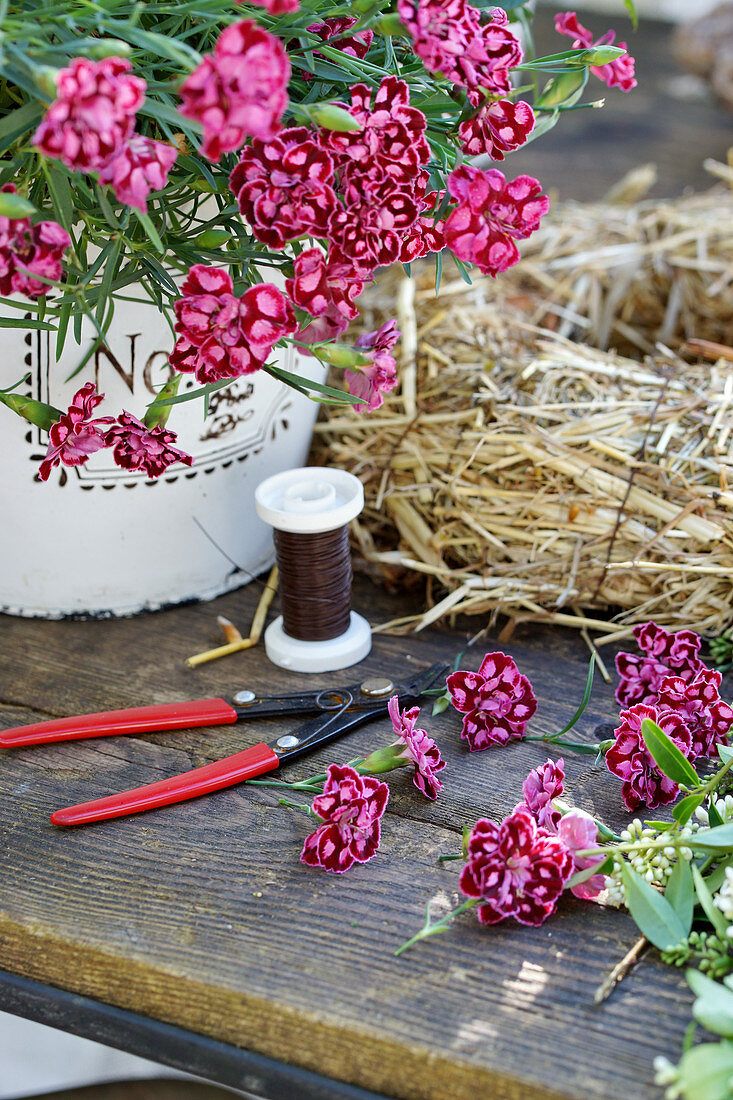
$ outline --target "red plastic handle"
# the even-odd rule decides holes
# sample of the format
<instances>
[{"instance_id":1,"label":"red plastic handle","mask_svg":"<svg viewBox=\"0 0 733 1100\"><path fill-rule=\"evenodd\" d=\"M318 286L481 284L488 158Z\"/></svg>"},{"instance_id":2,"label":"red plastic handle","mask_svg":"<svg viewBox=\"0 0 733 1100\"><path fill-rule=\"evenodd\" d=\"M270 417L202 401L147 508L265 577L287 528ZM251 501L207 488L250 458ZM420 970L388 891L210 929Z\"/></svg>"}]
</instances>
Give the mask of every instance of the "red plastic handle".
<instances>
[{"instance_id":1,"label":"red plastic handle","mask_svg":"<svg viewBox=\"0 0 733 1100\"><path fill-rule=\"evenodd\" d=\"M276 753L267 744L259 743L240 753L176 776L110 796L58 810L51 815L51 822L58 826L70 826L90 823L133 814L190 799L231 786L277 768L280 762Z\"/></svg>"},{"instance_id":2,"label":"red plastic handle","mask_svg":"<svg viewBox=\"0 0 733 1100\"><path fill-rule=\"evenodd\" d=\"M235 723L238 719L237 711L222 698L210 699L119 710L51 720L0 731L0 747L12 747L47 743L94 737L147 732L158 732L163 730Z\"/></svg>"}]
</instances>

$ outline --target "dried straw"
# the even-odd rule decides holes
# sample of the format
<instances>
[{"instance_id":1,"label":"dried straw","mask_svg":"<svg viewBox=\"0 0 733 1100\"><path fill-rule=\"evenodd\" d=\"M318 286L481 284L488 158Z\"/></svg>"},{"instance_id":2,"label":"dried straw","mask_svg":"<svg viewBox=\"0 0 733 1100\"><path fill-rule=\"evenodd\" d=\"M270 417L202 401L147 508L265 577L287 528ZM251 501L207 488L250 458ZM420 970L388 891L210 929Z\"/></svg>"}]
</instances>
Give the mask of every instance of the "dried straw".
<instances>
[{"instance_id":1,"label":"dried straw","mask_svg":"<svg viewBox=\"0 0 733 1100\"><path fill-rule=\"evenodd\" d=\"M366 566L392 584L423 575L428 611L385 625L404 632L458 613L560 623L602 635L595 644L619 639L645 618L716 634L733 619L733 367L724 353L712 363L683 361L684 342L693 337L729 350L733 340L733 196L722 188L703 195L663 203L566 205L528 243L522 263L498 280L446 281L435 299L432 267L418 270L413 292L400 269L388 273L369 304L373 326L395 313L409 338L402 347L406 380L371 417L333 409L318 427L315 459L348 468L365 483L366 507L353 532ZM612 342L645 354L641 362L602 349ZM569 335L583 334L584 344L571 342Z\"/></svg>"}]
</instances>

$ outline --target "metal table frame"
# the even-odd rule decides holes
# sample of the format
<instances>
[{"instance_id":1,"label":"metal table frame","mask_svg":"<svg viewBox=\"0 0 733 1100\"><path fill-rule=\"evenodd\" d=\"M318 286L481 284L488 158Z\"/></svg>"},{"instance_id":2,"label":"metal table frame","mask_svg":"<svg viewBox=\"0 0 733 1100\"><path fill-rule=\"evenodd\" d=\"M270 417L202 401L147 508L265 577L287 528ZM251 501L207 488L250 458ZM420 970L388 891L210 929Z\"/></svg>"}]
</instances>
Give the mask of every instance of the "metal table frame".
<instances>
[{"instance_id":1,"label":"metal table frame","mask_svg":"<svg viewBox=\"0 0 733 1100\"><path fill-rule=\"evenodd\" d=\"M0 1010L26 1018L189 1073L225 1087L251 1094L259 1100L388 1100L384 1096L242 1049L226 1043L73 993L0 970Z\"/></svg>"}]
</instances>

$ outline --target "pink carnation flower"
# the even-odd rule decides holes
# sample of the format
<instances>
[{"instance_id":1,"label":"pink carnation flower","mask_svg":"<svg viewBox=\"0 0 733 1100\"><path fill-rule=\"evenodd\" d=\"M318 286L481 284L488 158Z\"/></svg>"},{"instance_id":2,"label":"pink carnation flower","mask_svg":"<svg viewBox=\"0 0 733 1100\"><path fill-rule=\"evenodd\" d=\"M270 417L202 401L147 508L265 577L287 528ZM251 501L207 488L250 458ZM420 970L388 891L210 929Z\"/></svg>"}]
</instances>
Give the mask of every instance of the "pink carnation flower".
<instances>
[{"instance_id":1,"label":"pink carnation flower","mask_svg":"<svg viewBox=\"0 0 733 1100\"><path fill-rule=\"evenodd\" d=\"M598 847L598 825L591 816L578 809L574 809L563 815L554 831L570 852L573 862L573 874L590 868L603 862L603 857L596 856L579 856L577 852ZM602 874L595 874L583 882L571 887L572 895L585 900L589 900L597 896L606 886L606 877Z\"/></svg>"},{"instance_id":2,"label":"pink carnation flower","mask_svg":"<svg viewBox=\"0 0 733 1100\"><path fill-rule=\"evenodd\" d=\"M642 721L647 718L655 722L685 756L689 757L691 750L691 735L682 716L670 711L659 711L657 707L637 704L620 713L621 725L615 730L616 740L606 753L605 761L610 771L623 780L622 793L625 804L632 811L643 805L653 808L673 802L679 793L679 786L660 771L645 744L641 730Z\"/></svg>"},{"instance_id":3,"label":"pink carnation flower","mask_svg":"<svg viewBox=\"0 0 733 1100\"><path fill-rule=\"evenodd\" d=\"M524 175L508 182L500 171L493 169L486 171L467 165L463 165L451 173L448 179L448 191L460 203L451 212L445 223L445 236L447 245L460 260L476 264L483 273L495 276L517 262L520 256L514 239L526 239L539 227L540 218L549 210L549 198L541 193L541 185L535 178Z\"/></svg>"},{"instance_id":4,"label":"pink carnation flower","mask_svg":"<svg viewBox=\"0 0 733 1100\"><path fill-rule=\"evenodd\" d=\"M453 706L464 716L461 737L467 740L471 751L476 751L524 737L527 725L537 709L537 701L528 678L520 673L513 659L502 652L492 652L485 655L478 672L458 671L448 676L446 682Z\"/></svg>"},{"instance_id":5,"label":"pink carnation flower","mask_svg":"<svg viewBox=\"0 0 733 1100\"><path fill-rule=\"evenodd\" d=\"M136 114L145 99L146 82L130 74L132 67L129 61L116 57L95 61L80 56L58 72L56 77L57 97L48 109L32 140L44 155L59 159L71 170L84 172L99 171L122 147L132 133Z\"/></svg>"},{"instance_id":6,"label":"pink carnation flower","mask_svg":"<svg viewBox=\"0 0 733 1100\"><path fill-rule=\"evenodd\" d=\"M270 15L277 16L292 13L298 11L300 6L300 0L248 0L248 2L265 8Z\"/></svg>"},{"instance_id":7,"label":"pink carnation flower","mask_svg":"<svg viewBox=\"0 0 733 1100\"><path fill-rule=\"evenodd\" d=\"M466 864L460 876L460 889L470 898L481 899L476 914L483 924L494 924L510 916L523 925L538 926L553 913L566 884L573 871L573 859L564 842L540 828L527 809L517 808L498 825L486 819L478 820L469 837Z\"/></svg>"},{"instance_id":8,"label":"pink carnation flower","mask_svg":"<svg viewBox=\"0 0 733 1100\"><path fill-rule=\"evenodd\" d=\"M562 815L553 805L553 800L563 794L564 786L564 759L560 758L556 761L548 760L542 765L530 771L523 783L522 789L524 804L540 826L552 832L557 832L557 827Z\"/></svg>"},{"instance_id":9,"label":"pink carnation flower","mask_svg":"<svg viewBox=\"0 0 733 1100\"><path fill-rule=\"evenodd\" d=\"M398 0L397 11L413 40L413 49L430 72L440 72L453 83L470 88L482 87L495 92L508 92L510 87L509 70L521 62L522 54L518 39L506 25L506 14L500 9L493 9L490 23L482 25L479 11L464 0Z\"/></svg>"},{"instance_id":10,"label":"pink carnation flower","mask_svg":"<svg viewBox=\"0 0 733 1100\"><path fill-rule=\"evenodd\" d=\"M569 12L555 14L555 28L558 33L574 38L573 49L583 49L614 44L615 33L612 29L594 42L591 32L578 23L577 13ZM634 74L635 70L634 58L627 53L613 61L601 66L591 66L591 72L609 87L618 87L625 92L632 90L637 84ZM625 42L618 42L618 47L625 50L627 46Z\"/></svg>"},{"instance_id":11,"label":"pink carnation flower","mask_svg":"<svg viewBox=\"0 0 733 1100\"><path fill-rule=\"evenodd\" d=\"M380 839L380 820L385 811L389 795L388 785L375 778L361 775L349 766L329 765L322 795L314 797L312 809L324 822L306 838L300 859L303 863L337 873L344 873L356 862L365 863L377 853Z\"/></svg>"},{"instance_id":12,"label":"pink carnation flower","mask_svg":"<svg viewBox=\"0 0 733 1100\"><path fill-rule=\"evenodd\" d=\"M173 447L177 439L176 433L160 426L149 429L139 420L130 413L123 411L105 436L105 445L114 448L113 457L118 466L131 470L144 469L150 478L157 478L172 464L178 462L191 466L193 461L191 456Z\"/></svg>"},{"instance_id":13,"label":"pink carnation flower","mask_svg":"<svg viewBox=\"0 0 733 1100\"><path fill-rule=\"evenodd\" d=\"M621 679L616 692L616 698L620 705L627 707L639 703L655 703L663 679L671 675L679 676L688 682L695 678L705 667L698 655L702 640L696 633L686 630L673 633L651 621L634 627L633 632L644 657L620 651L616 658L616 667Z\"/></svg>"},{"instance_id":14,"label":"pink carnation flower","mask_svg":"<svg viewBox=\"0 0 733 1100\"><path fill-rule=\"evenodd\" d=\"M314 320L298 333L298 340L307 343L335 340L346 331L350 320L358 316L358 310L352 302L363 292L364 283L335 272L331 268L323 252L318 248L303 250L294 262L294 276L286 280L286 289L294 304L307 312Z\"/></svg>"},{"instance_id":15,"label":"pink carnation flower","mask_svg":"<svg viewBox=\"0 0 733 1100\"><path fill-rule=\"evenodd\" d=\"M255 237L272 248L281 249L288 242L303 236L325 237L330 215L335 210L337 201L333 186L333 163L327 151L319 146L305 127L288 128L267 143L255 139L244 150L240 161L231 174L230 185L237 199L240 211L247 220Z\"/></svg>"},{"instance_id":16,"label":"pink carnation flower","mask_svg":"<svg viewBox=\"0 0 733 1100\"><path fill-rule=\"evenodd\" d=\"M383 405L383 394L392 390L397 384L396 362L390 351L402 334L397 330L395 321L388 321L378 331L362 334L356 341L355 347L373 353L373 364L353 370L346 370L344 376L350 393L366 401L366 405L356 406L356 411L365 412L373 411Z\"/></svg>"},{"instance_id":17,"label":"pink carnation flower","mask_svg":"<svg viewBox=\"0 0 733 1100\"><path fill-rule=\"evenodd\" d=\"M71 243L68 233L55 221L43 221L32 226L29 218L8 218L0 215L0 293L4 297L16 292L34 298L48 294L53 289L47 284L32 276L39 276L58 282L62 276L62 254ZM17 193L14 184L7 184L2 187L2 192Z\"/></svg>"},{"instance_id":18,"label":"pink carnation flower","mask_svg":"<svg viewBox=\"0 0 733 1100\"><path fill-rule=\"evenodd\" d=\"M495 161L502 161L506 153L517 149L526 142L535 125L534 114L530 105L522 100L515 103L505 99L485 101L478 111L470 118L460 123L458 130L463 150L471 156L488 155ZM477 107L481 101L480 93L469 93L469 100Z\"/></svg>"},{"instance_id":19,"label":"pink carnation flower","mask_svg":"<svg viewBox=\"0 0 733 1100\"><path fill-rule=\"evenodd\" d=\"M182 288L182 297L174 303L177 320L174 329L179 335L169 361L178 371L195 373L197 380L204 383L251 373L263 366L275 343L296 329L296 320L292 307L285 295L272 284L258 284L247 289L240 299L234 296L231 276L224 269L194 264Z\"/></svg>"},{"instance_id":20,"label":"pink carnation flower","mask_svg":"<svg viewBox=\"0 0 733 1100\"><path fill-rule=\"evenodd\" d=\"M720 697L719 690L722 678L720 672L703 668L692 681L686 681L682 676L671 676L662 680L656 703L657 708L672 711L683 719L691 734L691 747L690 758L694 760L701 756L709 757L715 755L718 744L727 744L727 738L733 722L733 709Z\"/></svg>"},{"instance_id":21,"label":"pink carnation flower","mask_svg":"<svg viewBox=\"0 0 733 1100\"><path fill-rule=\"evenodd\" d=\"M71 466L85 464L91 454L107 446L104 429L114 421L111 417L92 418L93 411L103 400L104 395L97 393L93 383L89 382L77 391L68 410L50 427L48 451L39 468L39 478L43 481L47 480L53 468L61 463Z\"/></svg>"},{"instance_id":22,"label":"pink carnation flower","mask_svg":"<svg viewBox=\"0 0 733 1100\"><path fill-rule=\"evenodd\" d=\"M358 31L355 35L351 36L344 34L358 23L358 17L342 16L328 19L322 22L310 24L306 30L315 35L330 47L348 56L358 59L363 59L367 54L373 40L373 32L369 30ZM307 69L302 69L299 74L302 79L308 82L315 78ZM324 58L323 54L315 49L312 54L313 58ZM297 44L293 42L291 49L295 48Z\"/></svg>"},{"instance_id":23,"label":"pink carnation flower","mask_svg":"<svg viewBox=\"0 0 733 1100\"><path fill-rule=\"evenodd\" d=\"M116 197L121 203L138 208L143 214L147 212L147 197L151 191L160 190L165 186L169 172L179 153L173 146L134 133L120 151L109 160L100 171L100 182L111 186Z\"/></svg>"},{"instance_id":24,"label":"pink carnation flower","mask_svg":"<svg viewBox=\"0 0 733 1100\"><path fill-rule=\"evenodd\" d=\"M442 783L437 777L437 773L445 768L445 763L434 740L430 738L425 730L415 728L420 711L419 706L400 712L398 696L393 696L388 703L388 712L398 739L404 746L404 750L400 755L414 764L415 770L413 781L416 787L430 800L435 800L442 788Z\"/></svg>"},{"instance_id":25,"label":"pink carnation flower","mask_svg":"<svg viewBox=\"0 0 733 1100\"><path fill-rule=\"evenodd\" d=\"M270 141L280 128L281 119L288 103L287 88L291 73L290 63L282 43L254 21L244 20L226 28L218 38L213 53L206 55L199 66L189 75L181 86L180 93L183 103L179 110L185 117L200 121L204 130L202 152L211 161L218 162L224 153L238 150L249 136Z\"/></svg>"}]
</instances>

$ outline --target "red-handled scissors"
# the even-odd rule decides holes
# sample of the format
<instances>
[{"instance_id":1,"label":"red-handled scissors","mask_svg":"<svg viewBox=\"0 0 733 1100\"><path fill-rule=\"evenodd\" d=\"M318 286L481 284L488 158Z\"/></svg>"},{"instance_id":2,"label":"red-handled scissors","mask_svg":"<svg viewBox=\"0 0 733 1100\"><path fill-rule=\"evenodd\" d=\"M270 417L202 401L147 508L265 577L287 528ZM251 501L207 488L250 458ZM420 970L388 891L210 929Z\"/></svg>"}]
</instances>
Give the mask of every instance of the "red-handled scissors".
<instances>
[{"instance_id":1,"label":"red-handled scissors","mask_svg":"<svg viewBox=\"0 0 733 1100\"><path fill-rule=\"evenodd\" d=\"M130 790L55 811L50 820L59 827L85 824L157 808L226 788L276 769L339 737L376 716L386 713L388 699L397 693L402 705L416 705L422 694L451 669L447 663L433 665L410 682L397 683L382 677L372 677L348 688L323 690L292 695L261 697L248 689L235 694L230 703L220 698L112 711L52 720L0 731L0 748L11 748L95 737L239 723L247 718L294 713L312 713L318 716L268 744L260 741L239 753L185 773Z\"/></svg>"}]
</instances>

